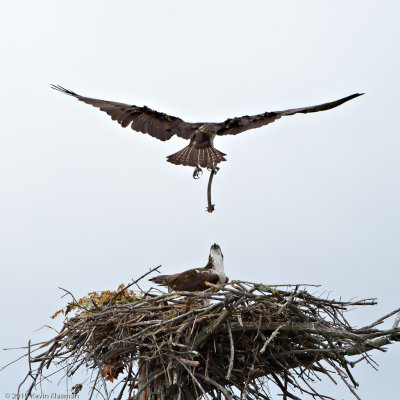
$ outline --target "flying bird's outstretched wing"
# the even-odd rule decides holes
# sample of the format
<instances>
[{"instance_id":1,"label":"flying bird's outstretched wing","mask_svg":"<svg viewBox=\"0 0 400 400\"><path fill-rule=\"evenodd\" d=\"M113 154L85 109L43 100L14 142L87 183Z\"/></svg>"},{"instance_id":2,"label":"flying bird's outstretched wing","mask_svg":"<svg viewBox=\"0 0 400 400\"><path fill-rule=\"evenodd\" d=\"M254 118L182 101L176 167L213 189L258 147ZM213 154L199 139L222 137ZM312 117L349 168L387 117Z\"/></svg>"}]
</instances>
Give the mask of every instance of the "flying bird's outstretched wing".
<instances>
[{"instance_id":1,"label":"flying bird's outstretched wing","mask_svg":"<svg viewBox=\"0 0 400 400\"><path fill-rule=\"evenodd\" d=\"M284 110L283 111L267 112L252 116L246 116L229 119L222 123L217 135L235 135L245 131L263 126L271 123L283 116L293 115L299 113L310 113L328 110L336 107L346 102L363 94L357 93L335 101L314 106Z\"/></svg>"},{"instance_id":2,"label":"flying bird's outstretched wing","mask_svg":"<svg viewBox=\"0 0 400 400\"><path fill-rule=\"evenodd\" d=\"M115 102L102 100L81 96L58 85L51 85L53 89L72 96L85 103L96 107L110 115L112 119L116 121L123 127L130 125L133 130L148 134L162 141L169 140L174 134L185 139L189 139L193 132L199 128L204 123L188 123L177 117L171 116L151 109L145 106L141 107Z\"/></svg>"}]
</instances>

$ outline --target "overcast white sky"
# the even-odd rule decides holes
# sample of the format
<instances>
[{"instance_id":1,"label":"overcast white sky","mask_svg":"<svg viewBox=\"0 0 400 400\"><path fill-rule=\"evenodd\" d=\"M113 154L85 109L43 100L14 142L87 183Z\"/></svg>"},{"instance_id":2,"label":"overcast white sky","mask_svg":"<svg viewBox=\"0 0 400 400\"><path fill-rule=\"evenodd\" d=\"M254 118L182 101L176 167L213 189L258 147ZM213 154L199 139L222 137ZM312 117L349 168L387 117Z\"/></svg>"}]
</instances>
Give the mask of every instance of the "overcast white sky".
<instances>
[{"instance_id":1,"label":"overcast white sky","mask_svg":"<svg viewBox=\"0 0 400 400\"><path fill-rule=\"evenodd\" d=\"M65 287L80 297L94 290L111 289L161 263L164 274L206 264L210 244L219 242L225 255L227 275L232 279L247 279L271 284L306 282L319 284L334 297L378 297L380 305L368 310L355 310L348 318L356 325L367 323L399 306L399 146L398 122L400 93L399 22L400 4L396 1L225 1L86 1L71 0L67 2L42 1L9 2L0 15L1 53L0 240L0 264L2 269L1 348L25 345L30 337L37 342L53 335L50 330L34 331L47 323L59 329L62 321L48 318L67 302L58 287ZM205 213L207 174L198 181L192 179L192 168L167 164L165 157L188 144L178 137L164 143L150 137L121 127L100 111L49 89L50 83L60 84L83 95L151 107L189 121L222 121L229 117L324 103L359 91L367 94L329 112L284 118L271 125L236 136L216 138L215 147L229 155L214 180L213 197L217 210L212 214ZM397 399L400 345L394 344L386 354L374 354L381 367L378 372L367 366L355 370L362 399ZM25 360L0 373L0 398L14 391L28 369ZM326 382L327 393L338 399L352 398L346 389ZM65 386L56 379L42 390L65 393ZM19 352L0 351L1 366L18 356Z\"/></svg>"}]
</instances>

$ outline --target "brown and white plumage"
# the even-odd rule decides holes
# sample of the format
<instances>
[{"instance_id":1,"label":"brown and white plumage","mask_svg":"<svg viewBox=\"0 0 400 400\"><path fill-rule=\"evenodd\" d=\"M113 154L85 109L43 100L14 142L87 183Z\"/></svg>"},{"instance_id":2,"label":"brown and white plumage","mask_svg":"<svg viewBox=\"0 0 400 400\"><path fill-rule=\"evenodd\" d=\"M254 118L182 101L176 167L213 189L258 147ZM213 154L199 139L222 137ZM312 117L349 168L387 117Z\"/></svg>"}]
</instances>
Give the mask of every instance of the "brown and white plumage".
<instances>
[{"instance_id":1,"label":"brown and white plumage","mask_svg":"<svg viewBox=\"0 0 400 400\"><path fill-rule=\"evenodd\" d=\"M206 282L217 284L228 282L228 279L225 274L223 260L223 255L220 248L217 244L212 244L208 262L206 266L202 268L194 268L180 273L169 275L160 275L150 279L149 280L161 286L165 286L174 291L202 291L207 289Z\"/></svg>"},{"instance_id":2,"label":"brown and white plumage","mask_svg":"<svg viewBox=\"0 0 400 400\"><path fill-rule=\"evenodd\" d=\"M95 99L79 95L58 85L52 85L53 89L72 96L85 103L100 109L109 115L123 127L129 126L134 130L148 134L162 141L168 140L174 135L191 141L187 147L167 157L167 161L177 165L213 168L219 163L226 160L223 153L214 147L213 141L216 136L234 135L269 124L282 117L302 113L311 113L329 110L361 95L357 93L335 101L313 106L261 113L256 115L232 118L220 123L208 123L204 122L192 123L186 122L179 118L153 110L145 106L141 107L122 103Z\"/></svg>"}]
</instances>

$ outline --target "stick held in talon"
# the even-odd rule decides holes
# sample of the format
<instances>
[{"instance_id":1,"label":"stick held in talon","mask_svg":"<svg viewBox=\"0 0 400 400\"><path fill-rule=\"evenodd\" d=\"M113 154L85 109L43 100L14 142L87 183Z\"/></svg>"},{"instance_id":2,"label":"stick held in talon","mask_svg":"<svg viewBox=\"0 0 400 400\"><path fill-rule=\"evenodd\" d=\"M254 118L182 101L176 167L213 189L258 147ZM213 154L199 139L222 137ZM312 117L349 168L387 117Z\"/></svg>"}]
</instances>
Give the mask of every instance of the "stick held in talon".
<instances>
[{"instance_id":1,"label":"stick held in talon","mask_svg":"<svg viewBox=\"0 0 400 400\"><path fill-rule=\"evenodd\" d=\"M216 205L212 204L211 195L211 190L213 178L216 173L216 172L220 169L215 166L213 166L210 170L210 175L208 184L207 195L208 206L207 207L207 212L211 213L215 210L215 206Z\"/></svg>"}]
</instances>

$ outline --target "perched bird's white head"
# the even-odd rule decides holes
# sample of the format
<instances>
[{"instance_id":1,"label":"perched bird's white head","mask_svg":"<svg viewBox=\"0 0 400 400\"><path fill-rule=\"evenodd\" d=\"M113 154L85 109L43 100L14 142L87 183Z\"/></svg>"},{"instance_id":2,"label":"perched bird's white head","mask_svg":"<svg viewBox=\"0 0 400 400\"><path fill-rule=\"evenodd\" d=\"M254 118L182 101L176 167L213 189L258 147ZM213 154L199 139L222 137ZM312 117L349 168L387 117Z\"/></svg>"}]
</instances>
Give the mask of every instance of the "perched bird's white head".
<instances>
[{"instance_id":1,"label":"perched bird's white head","mask_svg":"<svg viewBox=\"0 0 400 400\"><path fill-rule=\"evenodd\" d=\"M215 269L224 269L223 259L224 259L220 246L214 243L211 247L210 250L210 258L212 261L213 265Z\"/></svg>"}]
</instances>

